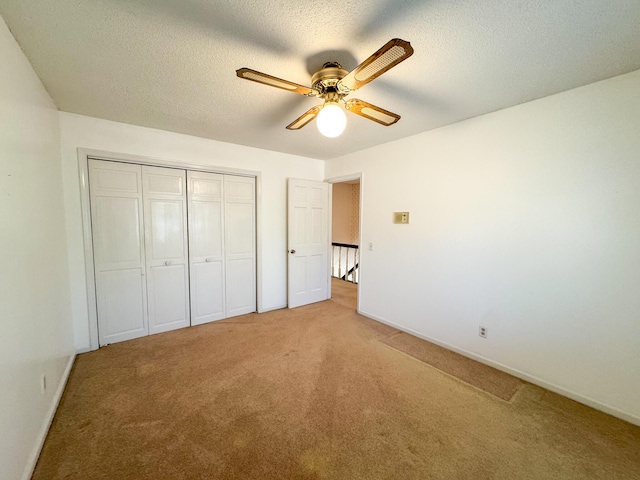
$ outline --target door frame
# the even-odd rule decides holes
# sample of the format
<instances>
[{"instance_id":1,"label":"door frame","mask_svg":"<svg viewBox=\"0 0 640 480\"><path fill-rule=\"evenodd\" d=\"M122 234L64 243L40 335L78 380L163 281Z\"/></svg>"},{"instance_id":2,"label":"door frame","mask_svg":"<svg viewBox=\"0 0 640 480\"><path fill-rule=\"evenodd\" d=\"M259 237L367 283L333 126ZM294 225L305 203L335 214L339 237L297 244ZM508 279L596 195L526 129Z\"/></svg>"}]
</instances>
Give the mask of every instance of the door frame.
<instances>
[{"instance_id":1,"label":"door frame","mask_svg":"<svg viewBox=\"0 0 640 480\"><path fill-rule=\"evenodd\" d=\"M263 312L261 261L262 246L261 237L262 197L261 172L241 169L215 166L215 165L186 162L184 163L150 157L83 148L77 148L78 159L84 251L85 271L89 330L90 350L95 350L99 349L97 307L94 262L93 239L91 220L88 167L88 162L90 158L102 160L160 167L199 171L222 174L228 174L256 178L255 206L256 210L256 303L258 314Z\"/></svg>"},{"instance_id":2,"label":"door frame","mask_svg":"<svg viewBox=\"0 0 640 480\"><path fill-rule=\"evenodd\" d=\"M359 276L360 280L357 284L357 312L361 313L361 301L363 270L362 271L363 259L362 251L364 250L362 241L363 221L363 194L364 176L363 172L356 172L351 174L335 177L328 178L323 181L331 185L355 180L359 180L360 185L359 196L359 235L358 237L360 253L359 258ZM329 265L331 265L332 249L331 245L332 235L332 217L333 189L331 188L329 192L329 233L330 237L329 246L329 254L330 260ZM331 298L331 270L329 270L329 298Z\"/></svg>"}]
</instances>

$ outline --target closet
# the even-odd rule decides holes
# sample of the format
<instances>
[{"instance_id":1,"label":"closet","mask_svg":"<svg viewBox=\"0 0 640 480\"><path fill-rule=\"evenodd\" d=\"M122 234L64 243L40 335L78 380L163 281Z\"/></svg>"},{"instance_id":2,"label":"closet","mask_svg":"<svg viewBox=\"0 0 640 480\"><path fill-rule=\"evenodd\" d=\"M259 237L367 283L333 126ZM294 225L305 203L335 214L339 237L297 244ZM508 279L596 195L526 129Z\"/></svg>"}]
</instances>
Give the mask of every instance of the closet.
<instances>
[{"instance_id":1,"label":"closet","mask_svg":"<svg viewBox=\"0 0 640 480\"><path fill-rule=\"evenodd\" d=\"M256 311L255 202L255 178L89 159L89 181L99 344L103 345Z\"/></svg>"}]
</instances>

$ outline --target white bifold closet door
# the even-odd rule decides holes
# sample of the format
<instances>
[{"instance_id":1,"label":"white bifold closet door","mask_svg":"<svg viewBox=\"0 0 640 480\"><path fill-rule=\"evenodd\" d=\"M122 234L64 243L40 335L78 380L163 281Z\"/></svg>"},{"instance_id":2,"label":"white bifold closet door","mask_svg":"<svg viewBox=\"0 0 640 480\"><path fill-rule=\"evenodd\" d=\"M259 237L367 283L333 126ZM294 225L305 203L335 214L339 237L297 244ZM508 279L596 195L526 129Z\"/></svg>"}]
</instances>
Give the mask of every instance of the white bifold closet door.
<instances>
[{"instance_id":1,"label":"white bifold closet door","mask_svg":"<svg viewBox=\"0 0 640 480\"><path fill-rule=\"evenodd\" d=\"M93 240L99 344L103 345L230 317L256 311L256 281L255 178L131 164L91 159L89 163L89 179Z\"/></svg>"},{"instance_id":2,"label":"white bifold closet door","mask_svg":"<svg viewBox=\"0 0 640 480\"><path fill-rule=\"evenodd\" d=\"M190 325L189 302L187 228L186 217L186 172L182 170L152 167L97 160L89 160L89 172L98 318L99 344L103 345L184 327Z\"/></svg>"},{"instance_id":3,"label":"white bifold closet door","mask_svg":"<svg viewBox=\"0 0 640 480\"><path fill-rule=\"evenodd\" d=\"M224 180L225 218L226 298L226 316L231 317L256 311L256 301L255 208L255 178L225 175Z\"/></svg>"},{"instance_id":4,"label":"white bifold closet door","mask_svg":"<svg viewBox=\"0 0 640 480\"><path fill-rule=\"evenodd\" d=\"M153 334L190 326L187 224L186 185L186 171L176 169L142 166L147 287L149 328L149 334Z\"/></svg>"},{"instance_id":5,"label":"white bifold closet door","mask_svg":"<svg viewBox=\"0 0 640 480\"><path fill-rule=\"evenodd\" d=\"M219 174L188 171L189 224L190 273L191 287L191 325L198 325L225 318L225 273L224 250L224 215L223 198L224 176Z\"/></svg>"},{"instance_id":6,"label":"white bifold closet door","mask_svg":"<svg viewBox=\"0 0 640 480\"><path fill-rule=\"evenodd\" d=\"M148 335L145 264L143 221L142 171L140 166L95 160L89 160L89 173L97 308L98 318L99 344L103 345Z\"/></svg>"},{"instance_id":7,"label":"white bifold closet door","mask_svg":"<svg viewBox=\"0 0 640 480\"><path fill-rule=\"evenodd\" d=\"M255 178L188 171L190 265L191 289L191 324L196 325L256 311L255 203Z\"/></svg>"}]
</instances>

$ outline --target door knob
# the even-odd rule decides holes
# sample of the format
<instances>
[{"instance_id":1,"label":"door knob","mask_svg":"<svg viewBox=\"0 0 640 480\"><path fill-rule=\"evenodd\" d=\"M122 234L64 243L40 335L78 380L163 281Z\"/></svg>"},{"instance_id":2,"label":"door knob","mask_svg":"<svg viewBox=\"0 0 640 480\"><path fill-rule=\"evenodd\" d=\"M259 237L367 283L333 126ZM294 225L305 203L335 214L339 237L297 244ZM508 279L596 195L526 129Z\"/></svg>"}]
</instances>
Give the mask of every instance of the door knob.
<instances>
[{"instance_id":1,"label":"door knob","mask_svg":"<svg viewBox=\"0 0 640 480\"><path fill-rule=\"evenodd\" d=\"M290 250L290 252L291 254L295 254L297 252L295 251L297 250L294 249Z\"/></svg>"},{"instance_id":2,"label":"door knob","mask_svg":"<svg viewBox=\"0 0 640 480\"><path fill-rule=\"evenodd\" d=\"M165 265L168 266L170 266L172 262L168 260L166 262L165 260Z\"/></svg>"},{"instance_id":3,"label":"door knob","mask_svg":"<svg viewBox=\"0 0 640 480\"><path fill-rule=\"evenodd\" d=\"M206 258L205 262L210 262L213 260L210 258Z\"/></svg>"}]
</instances>

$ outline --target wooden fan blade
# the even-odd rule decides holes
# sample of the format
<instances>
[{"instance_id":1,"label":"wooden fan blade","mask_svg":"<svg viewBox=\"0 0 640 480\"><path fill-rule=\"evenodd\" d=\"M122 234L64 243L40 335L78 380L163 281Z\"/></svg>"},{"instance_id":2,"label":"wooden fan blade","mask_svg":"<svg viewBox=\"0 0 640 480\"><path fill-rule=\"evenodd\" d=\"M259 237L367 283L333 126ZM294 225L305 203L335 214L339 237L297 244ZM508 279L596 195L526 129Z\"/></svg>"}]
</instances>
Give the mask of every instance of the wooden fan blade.
<instances>
[{"instance_id":1,"label":"wooden fan blade","mask_svg":"<svg viewBox=\"0 0 640 480\"><path fill-rule=\"evenodd\" d=\"M413 54L413 49L409 42L397 38L391 40L353 70L338 82L338 86L352 91L357 89L368 83L392 68L409 57Z\"/></svg>"},{"instance_id":2,"label":"wooden fan blade","mask_svg":"<svg viewBox=\"0 0 640 480\"><path fill-rule=\"evenodd\" d=\"M238 77L260 83L303 95L311 96L315 96L319 94L318 91L295 83L260 72L247 68L241 68L236 71Z\"/></svg>"},{"instance_id":3,"label":"wooden fan blade","mask_svg":"<svg viewBox=\"0 0 640 480\"><path fill-rule=\"evenodd\" d=\"M306 112L286 127L286 129L293 130L297 130L305 126L313 120L314 120L320 111L322 106L315 106Z\"/></svg>"},{"instance_id":4,"label":"wooden fan blade","mask_svg":"<svg viewBox=\"0 0 640 480\"><path fill-rule=\"evenodd\" d=\"M345 108L349 111L368 119L376 122L385 126L389 126L397 122L402 117L394 113L358 99L352 99L345 102Z\"/></svg>"}]
</instances>

